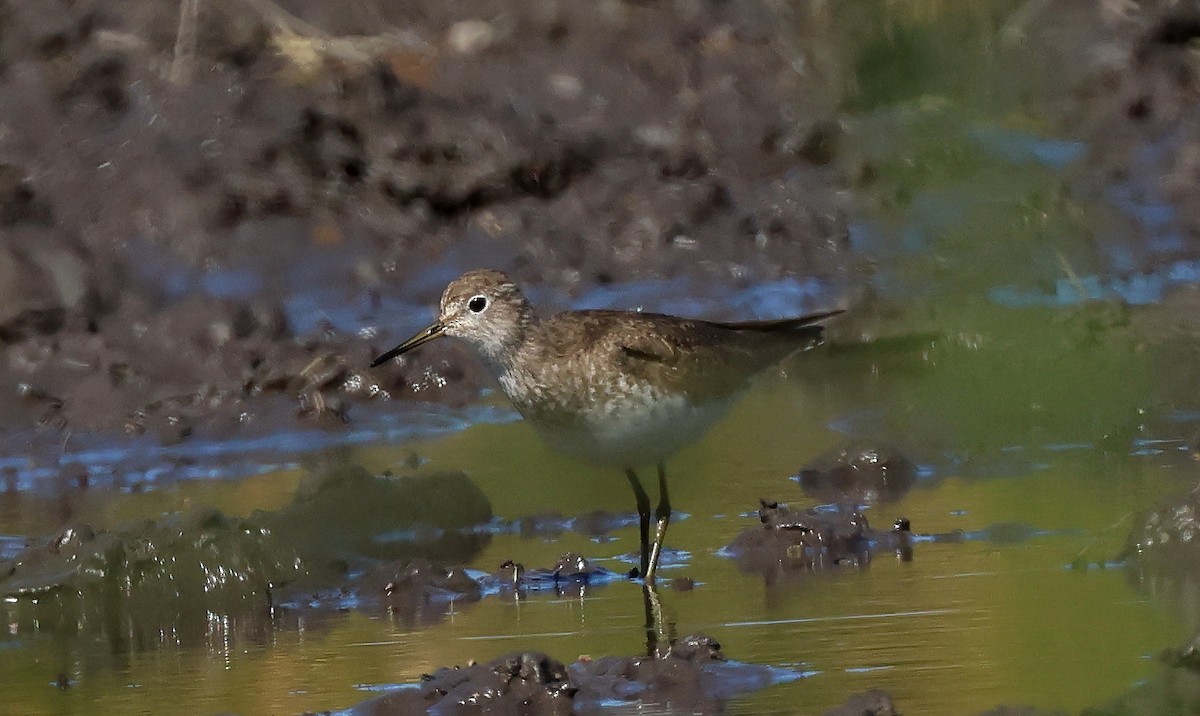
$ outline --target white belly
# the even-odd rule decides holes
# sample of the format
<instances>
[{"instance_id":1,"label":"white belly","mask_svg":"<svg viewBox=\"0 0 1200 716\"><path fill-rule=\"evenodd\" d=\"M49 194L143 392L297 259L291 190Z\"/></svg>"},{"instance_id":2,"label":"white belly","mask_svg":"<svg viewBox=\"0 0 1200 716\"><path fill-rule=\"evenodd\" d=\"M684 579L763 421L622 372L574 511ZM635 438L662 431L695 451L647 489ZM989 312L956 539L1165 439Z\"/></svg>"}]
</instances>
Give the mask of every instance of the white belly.
<instances>
[{"instance_id":1,"label":"white belly","mask_svg":"<svg viewBox=\"0 0 1200 716\"><path fill-rule=\"evenodd\" d=\"M678 394L652 396L635 394L626 399L584 412L567 421L546 418L531 414L527 417L539 434L551 447L568 455L596 464L630 468L657 464L687 445L698 440L728 412L732 400L722 400L695 406Z\"/></svg>"}]
</instances>

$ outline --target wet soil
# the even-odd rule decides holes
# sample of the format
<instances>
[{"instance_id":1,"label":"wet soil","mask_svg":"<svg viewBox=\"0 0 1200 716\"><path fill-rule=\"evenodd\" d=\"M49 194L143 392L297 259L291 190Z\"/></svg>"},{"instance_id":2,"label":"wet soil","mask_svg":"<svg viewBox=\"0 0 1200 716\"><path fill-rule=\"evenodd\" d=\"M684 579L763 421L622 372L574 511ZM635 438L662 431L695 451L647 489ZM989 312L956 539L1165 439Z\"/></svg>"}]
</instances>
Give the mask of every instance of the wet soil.
<instances>
[{"instance_id":1,"label":"wet soil","mask_svg":"<svg viewBox=\"0 0 1200 716\"><path fill-rule=\"evenodd\" d=\"M462 404L488 381L464 353L438 351L371 372L365 362L401 334L392 317L432 303L444 282L465 266L498 265L525 282L571 293L615 282L683 274L734 283L790 275L822 279L854 299L870 271L846 244L847 188L869 189L870 168L854 151L839 117L856 106L853 92L833 71L840 56L817 10L774 11L750 2L680 8L618 2L566 7L547 2L509 3L496 21L481 21L469 5L366 6L331 15L320 3L207 3L196 20L192 42L180 41L178 8L126 2L5 3L0 46L0 211L0 381L13 398L0 402L0 426L154 434L171 442L199 433L224 436L295 420L336 428L363 402L416 397ZM1196 78L1185 49L1197 23L1186 8L1163 2L1123 8L1067 1L1009 28L1029 35L1035 60L1054 54L1068 70L1058 106L1091 149L1086 194L1136 176L1162 176L1163 197L1182 225L1143 227L1177 239L1181 256L1197 246L1191 185ZM1149 165L1136 149L1162 145Z\"/></svg>"},{"instance_id":2,"label":"wet soil","mask_svg":"<svg viewBox=\"0 0 1200 716\"><path fill-rule=\"evenodd\" d=\"M772 45L773 17L759 10L706 7L676 18L670 9L619 3L562 10L549 3L513 4L502 24L479 23L484 39L461 45L462 26L433 4L328 17L319 4L289 8L346 40L292 34L308 25L261 3L216 3L201 12L188 72L177 73L174 8L86 2L6 6L0 96L3 229L10 238L0 259L0 339L7 354L5 383L20 387L0 419L12 426L39 424L74 430L154 431L181 440L197 428L236 431L240 423L288 418L265 410L261 396L286 395L301 418L347 419L350 404L392 397L466 401L482 383L472 363L428 363L368 372L365 364L394 336L386 314L396 299L429 304L453 271L474 265L500 265L526 281L574 288L683 273L764 278L786 273L833 277L847 274L842 209L816 167L828 159L803 139L834 116L830 91L791 71ZM614 51L626 58L619 71L598 67L593 58Z\"/></svg>"},{"instance_id":3,"label":"wet soil","mask_svg":"<svg viewBox=\"0 0 1200 716\"><path fill-rule=\"evenodd\" d=\"M433 303L441 286L461 268L496 264L524 282L571 294L616 282L683 275L734 284L789 275L822 280L853 303L872 270L847 244L848 188L870 191L871 168L856 152L842 120L857 98L835 69L841 56L817 9L772 10L751 2L682 8L618 2L566 7L550 2L510 3L486 22L468 5L365 6L334 14L318 3L206 3L189 34L180 35L178 9L127 2L5 3L0 58L0 318L0 382L13 398L0 402L0 427L152 434L166 441L235 435L298 420L333 429L354 418L356 404L414 397L463 405L489 383L475 360L453 349L436 350L371 372L368 360L411 327L412 313ZM1087 194L1138 174L1164 177L1163 201L1176 208L1181 226L1143 228L1176 237L1181 255L1197 247L1189 183L1196 80L1186 50L1196 19L1172 3L1144 3L1122 10L1068 1L1008 29L1030 35L1033 60L1055 55L1068 70L1058 106L1090 148ZM1147 166L1135 149L1170 144Z\"/></svg>"}]
</instances>

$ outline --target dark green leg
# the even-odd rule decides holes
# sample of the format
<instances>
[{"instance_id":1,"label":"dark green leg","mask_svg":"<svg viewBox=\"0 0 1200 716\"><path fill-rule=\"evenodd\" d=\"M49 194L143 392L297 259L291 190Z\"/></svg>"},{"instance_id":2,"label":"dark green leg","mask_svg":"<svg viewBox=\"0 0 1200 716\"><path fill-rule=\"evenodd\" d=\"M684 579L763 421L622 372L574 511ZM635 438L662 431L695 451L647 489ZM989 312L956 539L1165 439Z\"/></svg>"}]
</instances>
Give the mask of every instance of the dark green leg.
<instances>
[{"instance_id":1,"label":"dark green leg","mask_svg":"<svg viewBox=\"0 0 1200 716\"><path fill-rule=\"evenodd\" d=\"M640 542L640 574L644 576L648 574L650 550L649 541L650 502L648 496L635 472L627 467L625 473L635 494L639 518Z\"/></svg>"},{"instance_id":2,"label":"dark green leg","mask_svg":"<svg viewBox=\"0 0 1200 716\"><path fill-rule=\"evenodd\" d=\"M645 616L646 650L646 655L652 658L662 658L670 647L670 636L667 631L663 615L661 602L656 585L652 582L643 582L643 596Z\"/></svg>"},{"instance_id":3,"label":"dark green leg","mask_svg":"<svg viewBox=\"0 0 1200 716\"><path fill-rule=\"evenodd\" d=\"M646 581L653 583L671 514L671 509L664 465L660 462L658 469L660 500L655 512L657 522L654 541L650 553L649 564L644 573Z\"/></svg>"}]
</instances>

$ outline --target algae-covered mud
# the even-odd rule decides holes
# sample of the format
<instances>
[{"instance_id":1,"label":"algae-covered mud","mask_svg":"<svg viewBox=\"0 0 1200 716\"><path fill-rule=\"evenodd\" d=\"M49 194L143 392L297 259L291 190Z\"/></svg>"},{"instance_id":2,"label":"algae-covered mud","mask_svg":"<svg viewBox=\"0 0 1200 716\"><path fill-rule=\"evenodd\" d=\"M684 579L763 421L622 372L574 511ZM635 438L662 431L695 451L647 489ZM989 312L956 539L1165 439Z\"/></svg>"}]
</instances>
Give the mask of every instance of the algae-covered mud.
<instances>
[{"instance_id":1,"label":"algae-covered mud","mask_svg":"<svg viewBox=\"0 0 1200 716\"><path fill-rule=\"evenodd\" d=\"M1200 466L1200 226L1197 204L1200 9L1176 2L1001 1L884 3L390 2L0 2L0 393L1 713L650 713L1184 714L1197 712L1196 495ZM477 266L506 270L541 308L634 308L722 320L777 318L840 307L824 346L767 372L708 436L671 459L673 520L656 588L637 581L638 517L624 477L554 455L512 411L475 354L447 340L372 370L371 359L431 320L447 281Z\"/></svg>"}]
</instances>

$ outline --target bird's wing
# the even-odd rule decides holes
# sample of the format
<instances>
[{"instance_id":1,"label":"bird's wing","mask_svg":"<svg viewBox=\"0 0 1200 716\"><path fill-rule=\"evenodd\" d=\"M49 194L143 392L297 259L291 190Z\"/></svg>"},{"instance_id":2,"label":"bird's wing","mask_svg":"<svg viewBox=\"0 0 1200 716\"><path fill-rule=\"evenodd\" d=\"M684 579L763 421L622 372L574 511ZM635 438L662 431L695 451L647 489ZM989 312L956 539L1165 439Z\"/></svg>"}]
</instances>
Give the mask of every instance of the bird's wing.
<instances>
[{"instance_id":1,"label":"bird's wing","mask_svg":"<svg viewBox=\"0 0 1200 716\"><path fill-rule=\"evenodd\" d=\"M587 320L564 322L551 319L543 326L548 338L546 348L552 356L565 357L580 349L605 353L627 376L685 394L697 402L725 397L741 390L753 375L790 354L819 344L822 328L813 324L840 312L818 313L792 319L735 323L718 323L657 314L601 311L585 311Z\"/></svg>"},{"instance_id":2,"label":"bird's wing","mask_svg":"<svg viewBox=\"0 0 1200 716\"><path fill-rule=\"evenodd\" d=\"M749 376L747 368L753 361L754 355L749 346L731 339L729 329L714 324L670 318L661 320L654 316L648 316L649 324L653 329L639 334L625 333L616 344L616 358L627 374L688 395L696 401L727 396L741 389Z\"/></svg>"},{"instance_id":3,"label":"bird's wing","mask_svg":"<svg viewBox=\"0 0 1200 716\"><path fill-rule=\"evenodd\" d=\"M656 335L644 334L627 336L618 342L617 348L627 363L635 365L639 362L643 362L655 364L662 366L673 366L678 364L682 358L681 351L677 345Z\"/></svg>"}]
</instances>

